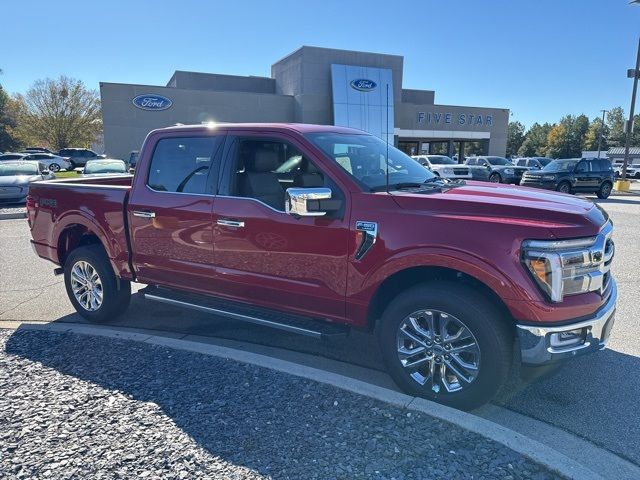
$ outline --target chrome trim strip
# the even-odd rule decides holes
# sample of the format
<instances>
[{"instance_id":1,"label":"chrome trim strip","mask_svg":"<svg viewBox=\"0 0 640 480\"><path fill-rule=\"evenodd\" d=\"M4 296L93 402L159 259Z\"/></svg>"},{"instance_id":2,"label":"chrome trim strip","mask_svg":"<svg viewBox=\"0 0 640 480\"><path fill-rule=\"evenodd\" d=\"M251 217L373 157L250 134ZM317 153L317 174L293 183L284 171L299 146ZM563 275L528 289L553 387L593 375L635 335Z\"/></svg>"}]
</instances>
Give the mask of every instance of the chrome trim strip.
<instances>
[{"instance_id":1,"label":"chrome trim strip","mask_svg":"<svg viewBox=\"0 0 640 480\"><path fill-rule=\"evenodd\" d=\"M144 218L155 218L156 215L155 212L145 211L135 211L135 210L132 212L134 216Z\"/></svg>"},{"instance_id":2,"label":"chrome trim strip","mask_svg":"<svg viewBox=\"0 0 640 480\"><path fill-rule=\"evenodd\" d=\"M237 199L246 200L250 200L254 201L275 212L287 215L285 211L281 211L276 209L257 199L252 197L244 197L225 195L216 195L216 197L221 198Z\"/></svg>"},{"instance_id":3,"label":"chrome trim strip","mask_svg":"<svg viewBox=\"0 0 640 480\"><path fill-rule=\"evenodd\" d=\"M553 325L516 325L520 340L521 356L523 364L541 365L572 357L578 354L605 348L613 325L616 307L617 295L617 286L615 280L611 279L610 284L611 293L606 303L596 312L592 318L559 326ZM550 334L564 332L578 329L586 329L586 336L583 344L561 348L555 348L550 345Z\"/></svg>"},{"instance_id":4,"label":"chrome trim strip","mask_svg":"<svg viewBox=\"0 0 640 480\"><path fill-rule=\"evenodd\" d=\"M216 223L217 223L217 225L225 226L239 228L243 228L246 224L242 221L228 220L222 219L218 219Z\"/></svg>"},{"instance_id":5,"label":"chrome trim strip","mask_svg":"<svg viewBox=\"0 0 640 480\"><path fill-rule=\"evenodd\" d=\"M321 338L323 333L311 330L282 323L275 322L257 317L237 313L233 312L181 301L155 295L145 293L144 298L150 300L191 309L222 316L238 320L278 329L283 330L316 338Z\"/></svg>"}]
</instances>

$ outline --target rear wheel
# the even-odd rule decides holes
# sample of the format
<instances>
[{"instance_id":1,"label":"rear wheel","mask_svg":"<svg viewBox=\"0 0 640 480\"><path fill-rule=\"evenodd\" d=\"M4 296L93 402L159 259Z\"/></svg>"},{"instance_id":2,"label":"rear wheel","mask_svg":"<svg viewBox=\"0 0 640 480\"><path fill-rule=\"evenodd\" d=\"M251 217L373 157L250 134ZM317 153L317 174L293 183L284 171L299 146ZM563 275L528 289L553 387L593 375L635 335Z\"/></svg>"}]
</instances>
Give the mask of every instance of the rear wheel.
<instances>
[{"instance_id":1,"label":"rear wheel","mask_svg":"<svg viewBox=\"0 0 640 480\"><path fill-rule=\"evenodd\" d=\"M571 186L568 182L564 181L559 183L556 189L556 190L561 193L570 194L571 192Z\"/></svg>"},{"instance_id":2,"label":"rear wheel","mask_svg":"<svg viewBox=\"0 0 640 480\"><path fill-rule=\"evenodd\" d=\"M612 184L609 182L604 182L600 187L597 193L598 198L603 199L605 199L609 197L611 193L612 189Z\"/></svg>"},{"instance_id":3,"label":"rear wheel","mask_svg":"<svg viewBox=\"0 0 640 480\"><path fill-rule=\"evenodd\" d=\"M118 279L115 275L106 254L100 245L88 245L73 250L65 262L64 269L64 276L67 293L71 302L78 313L91 322L102 323L113 319L125 311L129 304L131 293L130 282Z\"/></svg>"},{"instance_id":4,"label":"rear wheel","mask_svg":"<svg viewBox=\"0 0 640 480\"><path fill-rule=\"evenodd\" d=\"M502 180L500 174L496 173L492 173L489 178L489 181L492 183L501 183Z\"/></svg>"},{"instance_id":5,"label":"rear wheel","mask_svg":"<svg viewBox=\"0 0 640 480\"><path fill-rule=\"evenodd\" d=\"M491 400L508 378L512 359L513 337L500 312L491 302L471 288L448 282L434 282L414 287L402 293L392 301L384 312L378 332L383 358L389 372L397 384L406 392L457 408L466 409L475 408Z\"/></svg>"},{"instance_id":6,"label":"rear wheel","mask_svg":"<svg viewBox=\"0 0 640 480\"><path fill-rule=\"evenodd\" d=\"M60 167L57 163L51 163L49 166L49 170L53 172L57 172L60 171L61 168Z\"/></svg>"}]
</instances>

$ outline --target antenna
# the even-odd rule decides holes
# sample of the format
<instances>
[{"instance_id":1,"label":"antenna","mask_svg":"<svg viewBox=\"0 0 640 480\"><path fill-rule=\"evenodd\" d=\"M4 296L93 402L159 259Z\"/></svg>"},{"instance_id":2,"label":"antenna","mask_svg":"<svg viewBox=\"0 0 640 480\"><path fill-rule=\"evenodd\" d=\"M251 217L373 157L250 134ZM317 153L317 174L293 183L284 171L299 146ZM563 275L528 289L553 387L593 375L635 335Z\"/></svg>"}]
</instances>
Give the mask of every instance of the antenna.
<instances>
[{"instance_id":1,"label":"antenna","mask_svg":"<svg viewBox=\"0 0 640 480\"><path fill-rule=\"evenodd\" d=\"M386 190L389 195L389 156L388 158L389 150L389 85L387 82L386 87L386 125L385 129L386 151L386 156L385 160L386 170Z\"/></svg>"}]
</instances>

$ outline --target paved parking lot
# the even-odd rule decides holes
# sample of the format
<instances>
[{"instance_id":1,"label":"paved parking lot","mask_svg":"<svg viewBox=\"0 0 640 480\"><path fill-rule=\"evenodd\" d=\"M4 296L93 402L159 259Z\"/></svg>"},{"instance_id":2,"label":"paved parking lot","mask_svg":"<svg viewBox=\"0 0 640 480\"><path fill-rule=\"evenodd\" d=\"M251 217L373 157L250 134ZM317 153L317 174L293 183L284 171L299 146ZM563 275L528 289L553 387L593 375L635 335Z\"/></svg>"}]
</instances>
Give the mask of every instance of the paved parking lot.
<instances>
[{"instance_id":1,"label":"paved parking lot","mask_svg":"<svg viewBox=\"0 0 640 480\"><path fill-rule=\"evenodd\" d=\"M637 413L637 393L640 389L640 341L638 335L640 324L640 304L638 300L640 259L638 253L640 249L640 196L618 196L599 202L610 214L615 224L617 253L613 269L618 281L620 297L616 323L608 350L573 362L555 377L524 388L505 403L506 408L565 429L640 465L640 417ZM147 302L134 295L131 308L116 324L123 326L158 329L184 334L233 339L310 353L375 369L382 369L377 346L371 335L356 334L344 340L323 343L281 332L219 319ZM35 257L28 243L28 229L24 220L2 220L0 224L0 322L14 320L52 322L82 322L67 300L61 278L52 276L52 265Z\"/></svg>"}]
</instances>

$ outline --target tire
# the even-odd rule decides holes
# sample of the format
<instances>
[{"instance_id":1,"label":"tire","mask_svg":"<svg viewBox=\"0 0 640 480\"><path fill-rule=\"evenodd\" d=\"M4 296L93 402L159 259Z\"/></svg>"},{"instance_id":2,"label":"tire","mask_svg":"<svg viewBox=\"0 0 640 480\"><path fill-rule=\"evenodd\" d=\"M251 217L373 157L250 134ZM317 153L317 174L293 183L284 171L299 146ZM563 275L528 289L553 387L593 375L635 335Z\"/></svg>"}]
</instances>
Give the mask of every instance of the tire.
<instances>
[{"instance_id":1,"label":"tire","mask_svg":"<svg viewBox=\"0 0 640 480\"><path fill-rule=\"evenodd\" d=\"M489 177L489 182L494 183L501 183L502 181L500 174L496 173L492 173Z\"/></svg>"},{"instance_id":2,"label":"tire","mask_svg":"<svg viewBox=\"0 0 640 480\"><path fill-rule=\"evenodd\" d=\"M556 188L556 191L561 192L559 193L571 194L571 187L570 183L566 181L561 181Z\"/></svg>"},{"instance_id":3,"label":"tire","mask_svg":"<svg viewBox=\"0 0 640 480\"><path fill-rule=\"evenodd\" d=\"M61 167L56 163L51 163L49 166L49 170L54 173L60 171Z\"/></svg>"},{"instance_id":4,"label":"tire","mask_svg":"<svg viewBox=\"0 0 640 480\"><path fill-rule=\"evenodd\" d=\"M125 311L129 304L131 295L130 281L119 280L115 275L108 258L101 245L89 245L80 247L72 251L66 260L64 266L64 279L68 296L76 311L83 317L91 322L98 323L103 323L114 319ZM93 270L97 276L98 280L94 282L92 291L102 293L102 299L100 303L96 296L81 294L87 291L79 279L90 277ZM79 293L78 298L74 292L74 287ZM92 297L96 302L91 302Z\"/></svg>"},{"instance_id":5,"label":"tire","mask_svg":"<svg viewBox=\"0 0 640 480\"><path fill-rule=\"evenodd\" d=\"M471 288L451 282L431 282L416 286L398 295L388 306L383 313L377 333L383 358L389 373L400 388L408 394L421 397L456 408L467 410L478 407L490 401L509 378L513 356L513 333L500 311L487 298ZM458 359L462 355L468 355L462 359L468 364L477 366L474 379L472 370L460 370L471 374L465 382L458 378L454 383L449 365L453 364L459 371L462 365L446 353L447 344L443 340L446 335L439 339L432 333L439 330L435 324L441 322L443 313L447 315L448 325L462 324L472 336L462 336L475 344L479 353L472 359L473 353L457 353ZM425 343L416 349L424 348L423 355L406 356L404 352L414 350L418 344L402 332L410 318L414 318L419 325L434 325L431 335L431 342L422 337ZM446 383L439 374L433 375L429 374L432 363L437 368L447 368L445 372ZM416 368L407 367L402 362L400 348L405 362L423 362ZM457 335L457 329L443 332L449 335ZM451 341L450 346L459 346L461 341ZM433 324L426 321L430 314ZM455 382L461 388L455 389Z\"/></svg>"},{"instance_id":6,"label":"tire","mask_svg":"<svg viewBox=\"0 0 640 480\"><path fill-rule=\"evenodd\" d=\"M611 193L612 188L612 184L609 182L603 182L599 189L596 193L598 198L601 199L605 199L609 197Z\"/></svg>"}]
</instances>

